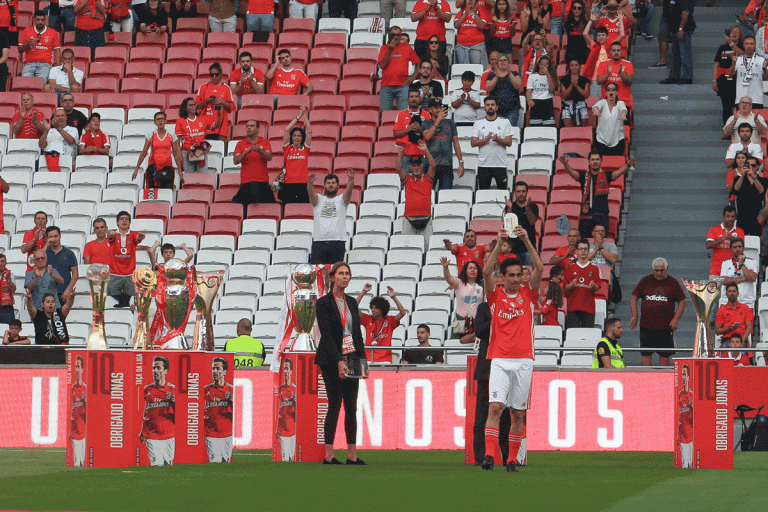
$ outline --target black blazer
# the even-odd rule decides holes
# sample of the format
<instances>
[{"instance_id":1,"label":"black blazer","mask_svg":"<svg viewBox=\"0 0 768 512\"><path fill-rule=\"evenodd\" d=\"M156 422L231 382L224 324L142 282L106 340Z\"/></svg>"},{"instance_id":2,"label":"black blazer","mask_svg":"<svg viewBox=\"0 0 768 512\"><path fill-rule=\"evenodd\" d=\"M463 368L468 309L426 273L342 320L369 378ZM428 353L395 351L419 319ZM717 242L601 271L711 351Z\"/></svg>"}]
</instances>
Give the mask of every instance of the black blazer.
<instances>
[{"instance_id":1,"label":"black blazer","mask_svg":"<svg viewBox=\"0 0 768 512\"><path fill-rule=\"evenodd\" d=\"M475 318L475 336L480 339L478 356L474 376L474 380L485 381L489 381L491 361L487 359L487 354L490 334L491 318L490 308L488 302L484 302L478 305L477 312Z\"/></svg>"},{"instance_id":2,"label":"black blazer","mask_svg":"<svg viewBox=\"0 0 768 512\"><path fill-rule=\"evenodd\" d=\"M317 300L316 307L316 316L320 334L320 338L316 353L315 364L321 366L334 366L345 358L342 354L343 328L341 317L337 303L332 294L329 293ZM355 350L352 354L359 358L365 358L364 343L360 323L358 304L354 298L345 294L348 312L352 319L352 334Z\"/></svg>"}]
</instances>

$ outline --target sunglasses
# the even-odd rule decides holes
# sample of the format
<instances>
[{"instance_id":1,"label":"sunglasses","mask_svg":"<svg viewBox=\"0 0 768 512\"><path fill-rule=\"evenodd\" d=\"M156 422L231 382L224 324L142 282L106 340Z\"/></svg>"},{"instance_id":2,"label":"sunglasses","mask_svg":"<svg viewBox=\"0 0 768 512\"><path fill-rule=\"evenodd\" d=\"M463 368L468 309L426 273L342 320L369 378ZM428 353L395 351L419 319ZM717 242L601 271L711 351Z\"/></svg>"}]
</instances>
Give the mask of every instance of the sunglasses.
<instances>
[{"instance_id":1,"label":"sunglasses","mask_svg":"<svg viewBox=\"0 0 768 512\"><path fill-rule=\"evenodd\" d=\"M210 73L211 78L212 77L216 77L221 76L221 73Z\"/></svg>"},{"instance_id":2,"label":"sunglasses","mask_svg":"<svg viewBox=\"0 0 768 512\"><path fill-rule=\"evenodd\" d=\"M439 41L429 41L429 44L439 44Z\"/></svg>"},{"instance_id":3,"label":"sunglasses","mask_svg":"<svg viewBox=\"0 0 768 512\"><path fill-rule=\"evenodd\" d=\"M759 167L759 164L749 164L750 167Z\"/></svg>"},{"instance_id":4,"label":"sunglasses","mask_svg":"<svg viewBox=\"0 0 768 512\"><path fill-rule=\"evenodd\" d=\"M606 91L609 92L616 92L619 90L616 88L607 88Z\"/></svg>"}]
</instances>

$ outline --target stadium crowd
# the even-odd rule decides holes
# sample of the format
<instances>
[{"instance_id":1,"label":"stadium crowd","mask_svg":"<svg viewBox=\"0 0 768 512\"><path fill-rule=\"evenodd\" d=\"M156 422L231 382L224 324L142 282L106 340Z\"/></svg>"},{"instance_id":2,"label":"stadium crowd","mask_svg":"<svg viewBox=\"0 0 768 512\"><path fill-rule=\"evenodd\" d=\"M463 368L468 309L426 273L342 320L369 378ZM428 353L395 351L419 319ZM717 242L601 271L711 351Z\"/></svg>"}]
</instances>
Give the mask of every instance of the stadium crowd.
<instances>
[{"instance_id":1,"label":"stadium crowd","mask_svg":"<svg viewBox=\"0 0 768 512\"><path fill-rule=\"evenodd\" d=\"M466 355L447 348L476 342L474 319L485 298L482 269L494 248L501 218L512 213L544 264L537 315L543 341L563 342L563 329L604 327L611 303L621 302L621 286L613 271L620 255L616 243L626 174L636 162L628 154L635 115L632 91L634 68L628 57L634 35L648 39L655 8L650 2L598 1L418 0L407 18L404 0L381 0L367 16L359 11L369 2L329 0L329 17L321 17L322 2L290 0L286 3L228 0L130 3L105 0L60 0L47 6L16 0L0 3L0 92L0 118L8 117L1 185L5 200L5 230L14 235L0 264L0 314L6 324L17 318L35 324L35 343L82 342L90 316L82 266L100 262L111 268L110 295L117 300L106 316L126 324L124 340L131 339L130 302L133 270L181 248L200 270L228 269L216 315L217 335L230 337L244 318L268 347L274 343L275 313L281 305L286 264L349 262L368 347L419 346L419 351L369 350L372 362L462 363ZM740 213L726 209L723 223L709 231L706 248L713 250L711 276L727 276L715 325L725 344L737 333L747 344L754 325L756 262L745 257L746 235L760 236L768 214L764 208L766 180L756 174L763 157L762 79L765 68L764 7L756 7L728 31L715 59L712 87L722 99L729 201ZM630 330L640 325L642 347L669 348L686 302L664 259L656 259L653 272L632 291ZM659 66L670 66L667 83L692 83L691 36L695 27L692 3L687 0L663 3ZM515 255L526 265L521 280L527 284L536 265L522 238L501 241L497 265ZM609 366L604 347L572 361L597 367ZM545 349L543 362L566 364L567 357ZM620 336L621 326L612 321L610 333ZM25 289L27 312L17 303ZM662 352L659 364L669 364L669 352Z\"/></svg>"}]
</instances>

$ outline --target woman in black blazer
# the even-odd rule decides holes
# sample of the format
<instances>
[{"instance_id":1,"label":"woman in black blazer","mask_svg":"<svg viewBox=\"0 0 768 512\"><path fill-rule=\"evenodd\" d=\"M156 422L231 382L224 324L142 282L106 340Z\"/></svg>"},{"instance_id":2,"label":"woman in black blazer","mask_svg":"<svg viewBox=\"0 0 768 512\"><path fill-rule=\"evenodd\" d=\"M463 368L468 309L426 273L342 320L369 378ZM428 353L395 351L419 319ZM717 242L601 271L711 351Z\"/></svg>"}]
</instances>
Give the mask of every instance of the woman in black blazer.
<instances>
[{"instance_id":1,"label":"woman in black blazer","mask_svg":"<svg viewBox=\"0 0 768 512\"><path fill-rule=\"evenodd\" d=\"M356 416L359 379L347 377L349 370L345 363L345 356L342 348L345 336L350 336L354 350L346 356L365 359L364 343L359 320L359 311L356 299L344 292L351 279L351 268L344 262L337 262L330 271L331 292L316 301L316 316L320 334L320 338L316 353L315 364L319 366L325 383L329 404L329 408L325 421L325 446L326 454L323 464L342 464L334 456L333 446L340 408L343 399L345 411L345 429L348 448L347 465L366 465L356 454L356 441L357 427Z\"/></svg>"}]
</instances>

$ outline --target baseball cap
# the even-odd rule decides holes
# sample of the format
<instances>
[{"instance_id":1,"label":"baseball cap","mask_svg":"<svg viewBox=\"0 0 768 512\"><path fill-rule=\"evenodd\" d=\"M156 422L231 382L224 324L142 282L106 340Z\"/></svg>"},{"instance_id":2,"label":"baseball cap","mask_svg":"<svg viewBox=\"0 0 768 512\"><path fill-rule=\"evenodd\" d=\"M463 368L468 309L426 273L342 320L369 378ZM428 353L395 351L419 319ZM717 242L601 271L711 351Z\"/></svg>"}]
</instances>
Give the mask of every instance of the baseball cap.
<instances>
[{"instance_id":1,"label":"baseball cap","mask_svg":"<svg viewBox=\"0 0 768 512\"><path fill-rule=\"evenodd\" d=\"M414 155L410 157L410 164L421 164L422 162L420 156Z\"/></svg>"},{"instance_id":2,"label":"baseball cap","mask_svg":"<svg viewBox=\"0 0 768 512\"><path fill-rule=\"evenodd\" d=\"M442 107L443 105L442 101L440 99L434 98L429 101L429 107Z\"/></svg>"}]
</instances>

